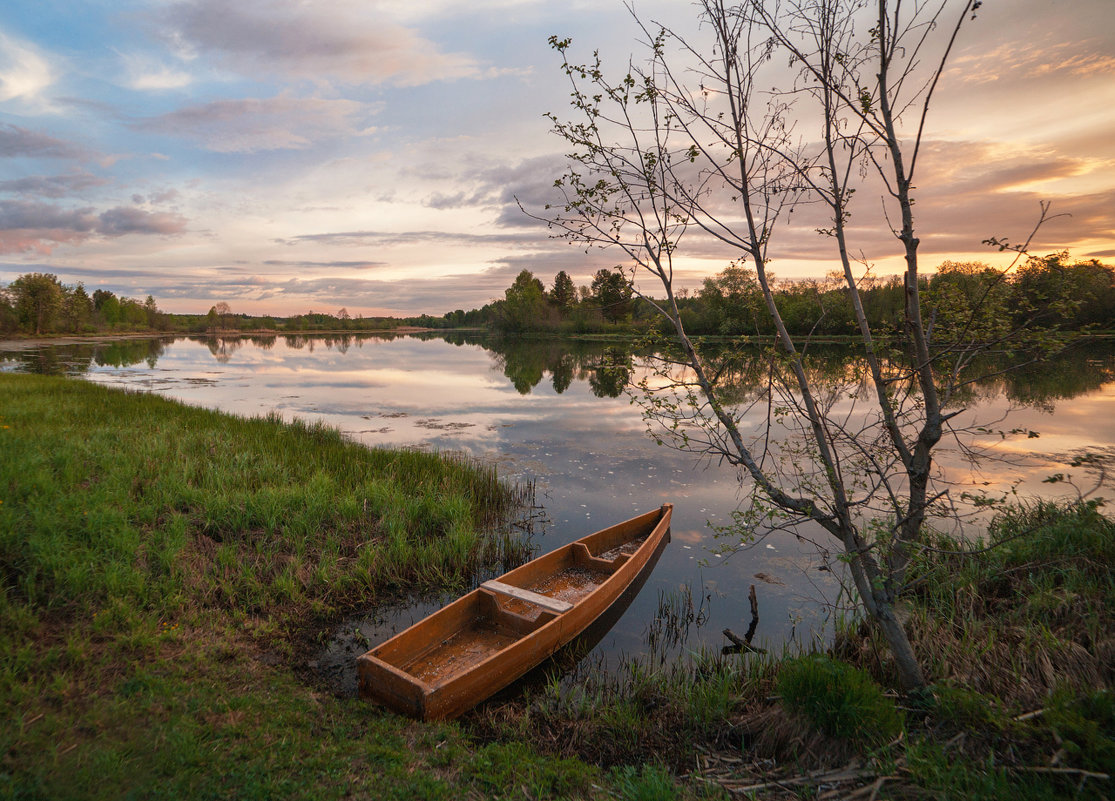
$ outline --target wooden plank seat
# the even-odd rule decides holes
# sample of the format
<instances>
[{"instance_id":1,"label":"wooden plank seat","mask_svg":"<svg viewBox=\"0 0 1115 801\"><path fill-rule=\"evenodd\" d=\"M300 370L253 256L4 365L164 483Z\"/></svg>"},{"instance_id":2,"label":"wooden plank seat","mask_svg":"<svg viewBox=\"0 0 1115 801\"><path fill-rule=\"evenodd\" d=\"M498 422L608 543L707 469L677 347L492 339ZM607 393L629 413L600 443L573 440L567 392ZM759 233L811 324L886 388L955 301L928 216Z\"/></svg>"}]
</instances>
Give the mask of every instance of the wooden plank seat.
<instances>
[{"instance_id":1,"label":"wooden plank seat","mask_svg":"<svg viewBox=\"0 0 1115 801\"><path fill-rule=\"evenodd\" d=\"M577 565L604 571L611 574L629 559L629 554L620 554L612 559L601 558L593 555L587 546L581 542L573 543L575 561Z\"/></svg>"},{"instance_id":2,"label":"wooden plank seat","mask_svg":"<svg viewBox=\"0 0 1115 801\"><path fill-rule=\"evenodd\" d=\"M535 592L494 580L489 580L480 585L483 589L531 603L550 611L557 613L563 613L573 608L573 604Z\"/></svg>"}]
</instances>

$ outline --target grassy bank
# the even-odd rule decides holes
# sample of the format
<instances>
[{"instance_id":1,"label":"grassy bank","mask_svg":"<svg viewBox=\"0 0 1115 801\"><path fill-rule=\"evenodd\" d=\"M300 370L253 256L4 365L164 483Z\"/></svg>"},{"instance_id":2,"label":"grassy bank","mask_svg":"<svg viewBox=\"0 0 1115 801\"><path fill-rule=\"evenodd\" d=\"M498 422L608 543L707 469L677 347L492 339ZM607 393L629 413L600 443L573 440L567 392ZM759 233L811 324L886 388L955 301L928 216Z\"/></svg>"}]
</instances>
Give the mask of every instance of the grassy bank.
<instances>
[{"instance_id":1,"label":"grassy bank","mask_svg":"<svg viewBox=\"0 0 1115 801\"><path fill-rule=\"evenodd\" d=\"M477 569L499 569L524 557L517 539L488 532L515 500L490 471L423 453L365 450L326 428L238 418L72 380L0 373L0 704L0 798L622 798L870 798L1103 799L1111 796L1115 757L1115 577L1115 526L1093 506L1032 505L999 515L989 536L1003 545L977 557L956 555L959 544L943 540L916 561L908 627L933 686L918 698L898 698L885 650L868 629L847 627L829 656L700 653L684 663L639 659L610 674L591 671L486 705L454 724L418 724L359 701L335 697L301 669L309 640L351 611L421 588L463 587ZM681 596L663 597L655 637L682 636L688 602Z\"/></svg>"},{"instance_id":2,"label":"grassy bank","mask_svg":"<svg viewBox=\"0 0 1115 801\"><path fill-rule=\"evenodd\" d=\"M941 540L917 559L906 625L932 686L926 692L904 699L888 688L899 686L884 644L866 625L845 627L830 654L782 655L698 653L689 665L637 658L612 675L590 674L574 685L555 682L525 699L484 710L474 725L494 738L531 738L554 756L581 757L606 765L661 760L691 782L729 790L734 796L762 798L1043 799L1108 799L1115 790L1115 574L1115 525L1090 504L1034 504L1012 508L996 517L988 535L1000 546L973 556L983 545ZM658 619L672 617L664 607Z\"/></svg>"},{"instance_id":3,"label":"grassy bank","mask_svg":"<svg viewBox=\"0 0 1115 801\"><path fill-rule=\"evenodd\" d=\"M421 453L367 450L322 427L242 419L77 381L20 375L0 375L0 698L5 722L0 727L0 798L482 798L530 787L541 797L587 791L599 772L578 762L538 756L518 745L475 746L453 725L419 726L360 702L333 698L291 668L303 635L355 607L366 607L405 588L463 586L477 567L521 560L518 540L483 533L515 500L489 470Z\"/></svg>"}]
</instances>

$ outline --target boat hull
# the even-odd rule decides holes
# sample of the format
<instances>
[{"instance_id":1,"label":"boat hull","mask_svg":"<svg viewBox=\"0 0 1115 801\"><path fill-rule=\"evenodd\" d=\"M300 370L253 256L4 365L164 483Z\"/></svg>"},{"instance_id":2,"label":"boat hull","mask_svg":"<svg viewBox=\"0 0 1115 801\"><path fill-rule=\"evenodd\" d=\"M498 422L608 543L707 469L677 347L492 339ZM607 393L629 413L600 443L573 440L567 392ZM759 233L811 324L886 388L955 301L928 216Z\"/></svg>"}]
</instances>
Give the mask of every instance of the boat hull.
<instances>
[{"instance_id":1,"label":"boat hull","mask_svg":"<svg viewBox=\"0 0 1115 801\"><path fill-rule=\"evenodd\" d=\"M359 696L382 703L399 713L426 720L454 718L515 681L579 635L602 615L640 575L668 536L672 505L668 505L602 530L539 557L491 582L487 583L357 658Z\"/></svg>"}]
</instances>

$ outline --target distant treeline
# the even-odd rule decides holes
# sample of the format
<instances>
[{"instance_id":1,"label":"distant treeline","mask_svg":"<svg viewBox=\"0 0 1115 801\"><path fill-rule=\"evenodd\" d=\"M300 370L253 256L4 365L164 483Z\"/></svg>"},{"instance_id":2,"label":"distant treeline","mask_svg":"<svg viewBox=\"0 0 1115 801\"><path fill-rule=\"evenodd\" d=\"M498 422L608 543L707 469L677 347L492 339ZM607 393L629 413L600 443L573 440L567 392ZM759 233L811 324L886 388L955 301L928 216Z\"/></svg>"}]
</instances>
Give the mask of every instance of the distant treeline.
<instances>
[{"instance_id":1,"label":"distant treeline","mask_svg":"<svg viewBox=\"0 0 1115 801\"><path fill-rule=\"evenodd\" d=\"M920 280L922 313L937 342L955 339L995 339L1020 326L1075 330L1115 330L1115 269L1096 260L1071 261L1066 251L1032 258L1010 273L976 262L944 262L936 273ZM505 298L469 312L458 310L444 315L450 325L482 325L506 332L543 331L589 332L619 329L642 329L661 324L648 303L637 303L623 274L617 270L598 270L590 286L576 287L564 271L558 273L550 290L526 269L505 292ZM774 330L754 271L737 264L706 280L697 292L679 292L678 305L686 331L693 335L772 335ZM819 280L777 281L774 289L775 301L790 332L795 335L856 336L858 329L852 303L841 276ZM899 330L904 323L905 292L902 275L860 281L860 297L868 320L876 334Z\"/></svg>"},{"instance_id":2,"label":"distant treeline","mask_svg":"<svg viewBox=\"0 0 1115 801\"><path fill-rule=\"evenodd\" d=\"M30 273L22 275L5 287L0 287L0 335L38 335L155 332L198 334L221 334L233 332L251 332L370 331L392 330L404 326L443 328L449 325L445 317L422 316L407 318L350 316L343 308L335 314L313 313L282 318L234 313L228 303L216 303L205 315L173 314L160 310L155 299L150 294L142 301L117 295L109 290L97 289L90 294L82 283L66 286L54 274Z\"/></svg>"},{"instance_id":3,"label":"distant treeline","mask_svg":"<svg viewBox=\"0 0 1115 801\"><path fill-rule=\"evenodd\" d=\"M310 312L288 317L254 316L233 312L228 303L217 303L205 314L172 314L160 310L150 294L142 301L97 288L90 295L82 284L64 285L52 274L27 273L0 290L0 334L72 334L151 331L196 334L390 331L405 326L439 329L478 327L509 333L533 332L582 333L645 331L665 324L649 304L638 300L622 270L599 269L589 285L577 287L565 271L559 271L549 289L528 270L521 271L502 298L477 309L405 318L351 316L343 307L335 314ZM1115 269L1096 260L1072 261L1066 251L1031 258L1009 274L979 262L945 262L920 284L923 317L936 342L1000 339L1017 327L1115 331ZM677 300L682 320L690 335L770 335L774 332L754 270L735 264L705 281L696 292L681 291ZM850 337L859 334L853 308L842 278L832 277L823 280L775 281L774 299L791 334ZM905 292L901 275L860 281L860 296L868 322L877 334L899 330L904 323Z\"/></svg>"},{"instance_id":4,"label":"distant treeline","mask_svg":"<svg viewBox=\"0 0 1115 801\"><path fill-rule=\"evenodd\" d=\"M18 332L34 335L57 333L80 333L106 331L158 330L165 325L165 315L159 311L155 299L149 295L143 301L119 296L110 291L98 289L89 294L82 283L72 286L62 284L55 275L41 273L28 273L20 276L6 287L0 288L0 332L7 334Z\"/></svg>"}]
</instances>

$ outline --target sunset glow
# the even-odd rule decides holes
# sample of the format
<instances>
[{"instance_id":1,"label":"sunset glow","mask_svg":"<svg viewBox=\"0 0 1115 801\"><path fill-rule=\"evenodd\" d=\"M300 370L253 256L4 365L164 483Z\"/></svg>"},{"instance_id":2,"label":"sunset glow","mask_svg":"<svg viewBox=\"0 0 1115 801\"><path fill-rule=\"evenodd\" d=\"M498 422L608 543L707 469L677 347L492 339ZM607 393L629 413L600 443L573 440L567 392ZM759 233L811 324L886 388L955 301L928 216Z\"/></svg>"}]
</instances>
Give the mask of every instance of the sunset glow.
<instances>
[{"instance_id":1,"label":"sunset glow","mask_svg":"<svg viewBox=\"0 0 1115 801\"><path fill-rule=\"evenodd\" d=\"M475 308L501 295L521 269L530 269L548 285L562 268L580 284L620 255L592 254L549 238L547 228L524 216L514 201L539 210L562 165L562 144L550 134L544 111L564 112L569 92L546 38L557 33L619 68L638 47L638 32L622 3L545 3L535 0L411 3L332 0L310 4L189 0L67 4L15 1L0 10L0 282L34 271L133 297L154 296L165 311L202 312L222 300L239 312L281 315L317 311L405 315ZM947 259L998 262L999 256L980 242L991 236L1025 239L1046 200L1057 215L1035 238L1036 253L1069 250L1073 258L1115 261L1115 7L1110 0L995 0L964 28L932 109L917 198L926 267ZM771 251L779 277L822 276L832 268L827 242L805 231ZM882 274L898 269L896 242L874 217L857 231L857 242ZM659 0L637 4L640 17L689 30L694 11L690 4ZM703 275L723 269L729 258L700 252L688 258L682 284L697 287Z\"/></svg>"}]
</instances>

